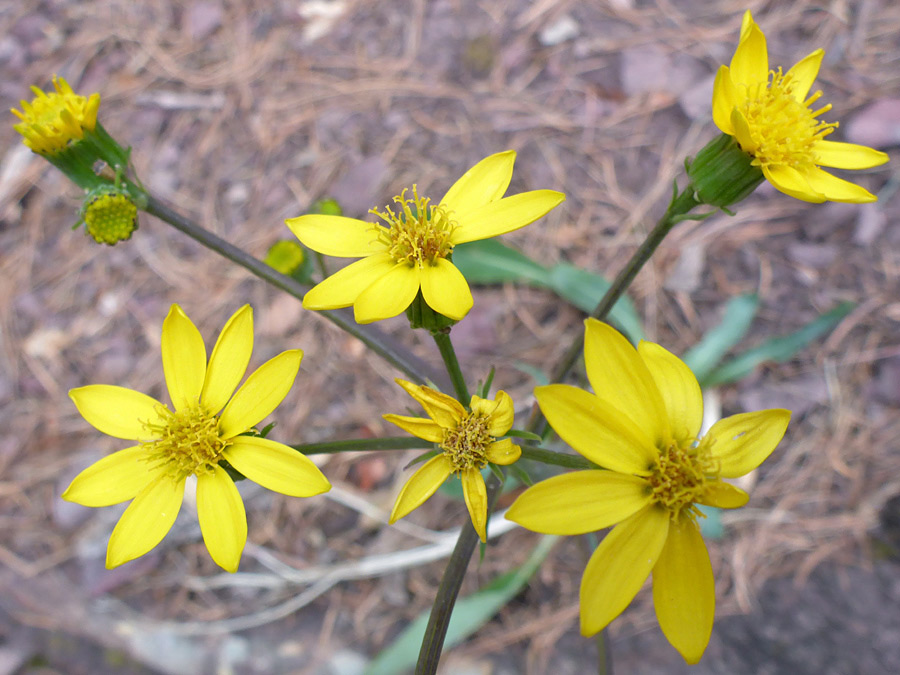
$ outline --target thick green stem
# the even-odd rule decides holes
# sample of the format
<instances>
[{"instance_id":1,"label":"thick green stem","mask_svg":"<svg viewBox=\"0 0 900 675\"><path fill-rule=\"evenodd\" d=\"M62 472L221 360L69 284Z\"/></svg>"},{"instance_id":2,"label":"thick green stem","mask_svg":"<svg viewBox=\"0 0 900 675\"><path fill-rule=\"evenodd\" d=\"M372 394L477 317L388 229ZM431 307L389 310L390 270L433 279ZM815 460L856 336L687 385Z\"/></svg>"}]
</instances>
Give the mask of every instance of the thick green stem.
<instances>
[{"instance_id":1,"label":"thick green stem","mask_svg":"<svg viewBox=\"0 0 900 675\"><path fill-rule=\"evenodd\" d=\"M468 565L479 539L471 521L466 519L439 586L426 628L415 671L416 675L432 675L436 673L451 615ZM502 487L502 482L492 473L487 482L488 515L490 514Z\"/></svg>"},{"instance_id":2,"label":"thick green stem","mask_svg":"<svg viewBox=\"0 0 900 675\"><path fill-rule=\"evenodd\" d=\"M291 445L291 447L305 455L322 454L334 454L343 452L385 450L420 449L431 449L435 443L415 437L387 437L381 438L354 439L316 443Z\"/></svg>"},{"instance_id":3,"label":"thick green stem","mask_svg":"<svg viewBox=\"0 0 900 675\"><path fill-rule=\"evenodd\" d=\"M449 332L437 331L432 333L434 339L438 347L453 385L457 398L463 406L468 406L471 400L462 372L451 341Z\"/></svg>"},{"instance_id":4,"label":"thick green stem","mask_svg":"<svg viewBox=\"0 0 900 675\"><path fill-rule=\"evenodd\" d=\"M145 211L165 222L279 289L301 300L310 287L280 273L265 263L185 218L170 207L151 195L147 195ZM406 347L398 343L375 327L356 324L351 311L344 309L316 312L363 342L373 351L407 375L414 381L420 383L430 380L442 386L448 384L443 374L410 353Z\"/></svg>"},{"instance_id":5,"label":"thick green stem","mask_svg":"<svg viewBox=\"0 0 900 675\"><path fill-rule=\"evenodd\" d=\"M674 196L666 211L617 276L591 315L598 320L604 320L611 309L628 288L644 265L648 262L662 241L676 224L699 203L695 198L693 188L689 185L684 191ZM550 381L554 383L562 381L576 362L583 349L585 332L581 330L551 375ZM526 428L530 431L541 434L545 426L545 422L536 405Z\"/></svg>"}]
</instances>

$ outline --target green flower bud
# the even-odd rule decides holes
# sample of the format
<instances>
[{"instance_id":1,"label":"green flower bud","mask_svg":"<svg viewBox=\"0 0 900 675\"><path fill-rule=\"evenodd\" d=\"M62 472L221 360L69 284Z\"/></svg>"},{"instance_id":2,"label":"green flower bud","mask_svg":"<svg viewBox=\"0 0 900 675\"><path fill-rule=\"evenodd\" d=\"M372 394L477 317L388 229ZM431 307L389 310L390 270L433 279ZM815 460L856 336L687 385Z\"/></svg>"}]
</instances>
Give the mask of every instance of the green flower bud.
<instances>
[{"instance_id":1,"label":"green flower bud","mask_svg":"<svg viewBox=\"0 0 900 675\"><path fill-rule=\"evenodd\" d=\"M414 300L406 310L406 314L412 329L426 329L433 333L438 332L444 332L458 322L438 313L427 304L420 290Z\"/></svg>"},{"instance_id":2,"label":"green flower bud","mask_svg":"<svg viewBox=\"0 0 900 675\"><path fill-rule=\"evenodd\" d=\"M743 151L731 135L722 134L702 148L695 158L686 160L685 167L697 200L702 203L721 208L725 208L742 200L751 194L764 179L763 171L753 164L754 157Z\"/></svg>"},{"instance_id":3,"label":"green flower bud","mask_svg":"<svg viewBox=\"0 0 900 675\"><path fill-rule=\"evenodd\" d=\"M81 212L81 221L85 224L87 232L96 242L111 245L129 239L138 227L137 216L138 208L126 191L111 186L105 186L89 192L83 204Z\"/></svg>"}]
</instances>

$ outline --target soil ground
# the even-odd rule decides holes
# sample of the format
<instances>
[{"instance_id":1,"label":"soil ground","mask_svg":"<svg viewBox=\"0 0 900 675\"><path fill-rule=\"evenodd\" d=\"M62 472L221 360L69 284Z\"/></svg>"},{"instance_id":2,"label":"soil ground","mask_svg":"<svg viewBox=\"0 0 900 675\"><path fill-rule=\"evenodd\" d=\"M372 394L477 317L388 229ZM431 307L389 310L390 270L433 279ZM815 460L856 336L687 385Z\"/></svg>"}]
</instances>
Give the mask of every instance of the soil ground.
<instances>
[{"instance_id":1,"label":"soil ground","mask_svg":"<svg viewBox=\"0 0 900 675\"><path fill-rule=\"evenodd\" d=\"M545 264L566 261L612 277L660 213L683 160L716 134L708 116L712 76L734 51L743 10L749 7L768 38L771 63L789 66L819 46L827 51L817 85L842 125L834 137L895 153L900 139L900 6L890 0L772 3L750 0L475 1L465 0L194 2L103 0L72 2L0 3L0 96L8 109L59 73L81 92L101 92L104 127L133 148L134 167L148 188L214 232L259 257L287 232L282 219L301 214L318 198L334 197L355 217L413 183L435 195L482 156L511 147L519 152L511 192L542 188L563 189L569 200L542 221L504 239ZM170 304L177 301L210 339L230 313L248 301L256 308L255 366L289 346L306 350L298 383L278 412L275 439L292 442L393 435L381 415L408 407L392 369L330 324L150 216L129 242L108 249L71 230L79 192L14 136L12 115L0 132L0 540L0 673L355 673L430 602L444 565L410 552L400 570L337 581L329 574L375 555L425 546L459 526L465 507L437 496L399 528L382 524L407 473L396 453L331 457L322 464L336 489L326 497L299 501L244 487L251 537L238 575L221 575L206 553L189 507L156 551L111 573L102 567L106 541L121 509L83 509L58 498L76 472L119 446L84 423L65 393L72 387L105 381L163 396L158 330ZM795 411L789 434L755 477L750 505L724 518L725 537L709 542L717 580L718 616L709 650L700 665L690 670L659 633L646 589L609 631L616 673L900 673L900 517L894 497L900 494L900 235L897 161L852 177L880 196L877 205L805 204L763 186L731 216L680 224L630 290L649 338L681 353L718 321L727 299L750 291L760 295L761 311L742 349L795 329L844 300L857 305L832 333L782 364L765 364L739 383L717 390L724 414L780 405ZM559 542L530 585L485 626L445 657L445 673L596 673L597 646L578 635L578 586L587 555L581 539ZM525 420L535 380L517 364L552 365L582 328L583 315L542 290L506 285L475 290L475 308L453 334L471 380L497 366L496 385L510 392ZM515 529L495 539L464 582L465 595L526 558L538 535ZM436 350L397 319L381 324L413 353L436 362Z\"/></svg>"}]
</instances>

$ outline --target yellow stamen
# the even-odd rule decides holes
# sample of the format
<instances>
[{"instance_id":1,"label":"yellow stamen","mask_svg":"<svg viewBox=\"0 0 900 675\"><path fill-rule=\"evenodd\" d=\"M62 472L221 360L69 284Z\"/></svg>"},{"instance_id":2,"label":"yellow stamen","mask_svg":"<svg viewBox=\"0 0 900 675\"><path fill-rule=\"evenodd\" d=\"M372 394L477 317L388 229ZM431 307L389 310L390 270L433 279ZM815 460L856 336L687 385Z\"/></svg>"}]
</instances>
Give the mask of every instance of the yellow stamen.
<instances>
[{"instance_id":1,"label":"yellow stamen","mask_svg":"<svg viewBox=\"0 0 900 675\"><path fill-rule=\"evenodd\" d=\"M830 103L815 111L811 110L811 105L821 97L822 91L817 91L802 103L793 96L794 83L792 74L785 75L780 68L769 73L770 82L747 88L747 101L738 109L747 122L752 140L756 148L743 148L755 156L753 164L758 166L785 165L798 169L810 168L818 164L814 144L831 133L838 126L838 122L828 123L815 119L831 109Z\"/></svg>"},{"instance_id":2,"label":"yellow stamen","mask_svg":"<svg viewBox=\"0 0 900 675\"><path fill-rule=\"evenodd\" d=\"M444 438L440 446L450 461L454 472L458 472L464 469L474 468L481 469L487 464L487 451L493 440L489 432L490 420L485 416L469 412L460 421L455 429L444 429Z\"/></svg>"},{"instance_id":3,"label":"yellow stamen","mask_svg":"<svg viewBox=\"0 0 900 675\"><path fill-rule=\"evenodd\" d=\"M685 508L692 516L697 517L699 512L693 503L700 500L706 492L708 485L718 480L718 466L711 456L707 444L693 442L686 444L674 442L660 451L656 465L651 468L652 473L648 478L654 500L669 511L672 517L676 518Z\"/></svg>"},{"instance_id":4,"label":"yellow stamen","mask_svg":"<svg viewBox=\"0 0 900 675\"><path fill-rule=\"evenodd\" d=\"M148 422L144 423L145 428L156 436L157 440L140 443L147 452L146 461L157 467L165 467L166 473L176 480L182 480L189 475L209 472L220 461L222 452L230 443L219 437L217 416L208 413L202 406L197 405L174 412L162 405L158 411L164 423Z\"/></svg>"},{"instance_id":5,"label":"yellow stamen","mask_svg":"<svg viewBox=\"0 0 900 675\"><path fill-rule=\"evenodd\" d=\"M374 207L370 212L385 221L389 227L387 233L379 227L379 236L389 248L389 252L395 262L421 267L427 264L435 264L436 260L447 257L452 251L451 236L456 225L445 208L440 205L431 205L429 199L418 195L416 185L413 185L413 200L406 199L407 188L392 201L400 206L397 214L389 205L382 211Z\"/></svg>"}]
</instances>

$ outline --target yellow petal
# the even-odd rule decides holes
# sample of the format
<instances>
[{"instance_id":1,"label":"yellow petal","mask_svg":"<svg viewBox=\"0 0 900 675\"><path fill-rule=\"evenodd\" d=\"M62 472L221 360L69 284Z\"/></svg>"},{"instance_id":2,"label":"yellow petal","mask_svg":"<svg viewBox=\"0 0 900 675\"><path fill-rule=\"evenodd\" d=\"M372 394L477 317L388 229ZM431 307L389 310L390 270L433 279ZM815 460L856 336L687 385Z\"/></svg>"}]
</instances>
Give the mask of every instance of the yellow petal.
<instances>
[{"instance_id":1,"label":"yellow petal","mask_svg":"<svg viewBox=\"0 0 900 675\"><path fill-rule=\"evenodd\" d=\"M310 214L295 218L287 219L286 224L302 244L315 251L328 255L339 257L362 257L386 251L386 244L379 237L379 232L387 229L372 223L341 216Z\"/></svg>"},{"instance_id":2,"label":"yellow petal","mask_svg":"<svg viewBox=\"0 0 900 675\"><path fill-rule=\"evenodd\" d=\"M465 502L474 528L482 542L486 542L487 502L487 496L486 487L480 471L474 468L464 469L460 474Z\"/></svg>"},{"instance_id":3,"label":"yellow petal","mask_svg":"<svg viewBox=\"0 0 900 675\"><path fill-rule=\"evenodd\" d=\"M184 492L184 480L174 481L168 475L163 475L144 487L125 511L112 532L107 549L106 568L113 569L148 552L162 540L173 524L180 508Z\"/></svg>"},{"instance_id":4,"label":"yellow petal","mask_svg":"<svg viewBox=\"0 0 900 675\"><path fill-rule=\"evenodd\" d=\"M424 408L427 414L441 427L447 429L455 429L466 413L465 408L454 398L425 386L415 384L398 378L394 380L399 385Z\"/></svg>"},{"instance_id":5,"label":"yellow petal","mask_svg":"<svg viewBox=\"0 0 900 675\"><path fill-rule=\"evenodd\" d=\"M607 324L588 318L586 325L584 356L588 379L597 397L630 419L652 445L660 447L669 442L671 431L664 401L646 365L630 342L620 333Z\"/></svg>"},{"instance_id":6,"label":"yellow petal","mask_svg":"<svg viewBox=\"0 0 900 675\"><path fill-rule=\"evenodd\" d=\"M521 455L521 448L513 442L512 439L507 438L493 442L488 448L486 455L489 462L500 465L510 465L519 459Z\"/></svg>"},{"instance_id":7,"label":"yellow petal","mask_svg":"<svg viewBox=\"0 0 900 675\"><path fill-rule=\"evenodd\" d=\"M778 190L792 197L811 203L821 203L825 201L826 197L812 188L806 177L794 168L783 165L762 166L764 177Z\"/></svg>"},{"instance_id":8,"label":"yellow petal","mask_svg":"<svg viewBox=\"0 0 900 675\"><path fill-rule=\"evenodd\" d=\"M452 467L449 460L443 453L428 461L413 474L404 486L398 496L389 519L390 524L405 516L425 502L435 492L451 473Z\"/></svg>"},{"instance_id":9,"label":"yellow petal","mask_svg":"<svg viewBox=\"0 0 900 675\"><path fill-rule=\"evenodd\" d=\"M717 481L707 485L705 493L698 503L719 508L725 508L730 509L739 508L745 505L749 499L749 495L739 488L723 481Z\"/></svg>"},{"instance_id":10,"label":"yellow petal","mask_svg":"<svg viewBox=\"0 0 900 675\"><path fill-rule=\"evenodd\" d=\"M146 451L139 445L113 453L92 464L77 475L62 495L63 499L86 506L95 507L109 506L133 499L139 492L159 474L158 470L154 471L146 461Z\"/></svg>"},{"instance_id":11,"label":"yellow petal","mask_svg":"<svg viewBox=\"0 0 900 675\"><path fill-rule=\"evenodd\" d=\"M353 263L333 274L306 293L303 299L303 307L312 310L324 310L348 307L356 301L359 295L395 267L394 259L387 253L379 253Z\"/></svg>"},{"instance_id":12,"label":"yellow petal","mask_svg":"<svg viewBox=\"0 0 900 675\"><path fill-rule=\"evenodd\" d=\"M365 324L393 317L405 311L415 298L420 288L419 269L403 263L395 265L389 272L378 279L362 292L354 302L354 316L356 321L361 324Z\"/></svg>"},{"instance_id":13,"label":"yellow petal","mask_svg":"<svg viewBox=\"0 0 900 675\"><path fill-rule=\"evenodd\" d=\"M247 436L239 436L224 450L223 455L235 469L252 481L272 491L295 497L309 497L327 492L331 486L328 480L309 458L290 447L269 439Z\"/></svg>"},{"instance_id":14,"label":"yellow petal","mask_svg":"<svg viewBox=\"0 0 900 675\"><path fill-rule=\"evenodd\" d=\"M516 157L515 151L507 150L484 158L468 170L451 187L439 203L450 209L455 220L468 212L497 200L503 196L510 182Z\"/></svg>"},{"instance_id":15,"label":"yellow petal","mask_svg":"<svg viewBox=\"0 0 900 675\"><path fill-rule=\"evenodd\" d=\"M801 103L805 102L808 93L819 71L824 54L823 49L817 49L796 63L788 72L785 77L790 77L793 81L793 85L791 89L791 93L794 99Z\"/></svg>"},{"instance_id":16,"label":"yellow petal","mask_svg":"<svg viewBox=\"0 0 900 675\"><path fill-rule=\"evenodd\" d=\"M426 303L436 312L454 320L461 320L471 309L473 305L473 298L468 284L464 276L449 260L441 258L432 265L427 264L421 269L419 277L423 296Z\"/></svg>"},{"instance_id":17,"label":"yellow petal","mask_svg":"<svg viewBox=\"0 0 900 675\"><path fill-rule=\"evenodd\" d=\"M844 169L866 169L878 166L887 162L889 158L887 154L862 145L824 140L815 143L814 149L816 156L816 163L823 166Z\"/></svg>"},{"instance_id":18,"label":"yellow petal","mask_svg":"<svg viewBox=\"0 0 900 675\"><path fill-rule=\"evenodd\" d=\"M734 108L731 112L731 124L733 135L743 151L752 154L758 150L759 146L753 139L747 120L738 108Z\"/></svg>"},{"instance_id":19,"label":"yellow petal","mask_svg":"<svg viewBox=\"0 0 900 675\"><path fill-rule=\"evenodd\" d=\"M464 219L459 220L459 227L453 232L452 241L456 244L489 238L513 231L530 224L563 202L566 198L563 193L551 190L535 190L514 195L488 204L465 214Z\"/></svg>"},{"instance_id":20,"label":"yellow petal","mask_svg":"<svg viewBox=\"0 0 900 675\"><path fill-rule=\"evenodd\" d=\"M731 122L731 115L737 103L737 95L727 66L722 65L717 72L714 83L712 105L713 120L719 130L726 134L733 135L733 130Z\"/></svg>"},{"instance_id":21,"label":"yellow petal","mask_svg":"<svg viewBox=\"0 0 900 675\"><path fill-rule=\"evenodd\" d=\"M714 577L708 554L698 527L687 515L671 522L665 545L653 570L653 596L657 619L663 632L671 643L689 664L696 664L702 656L711 636L715 609Z\"/></svg>"},{"instance_id":22,"label":"yellow petal","mask_svg":"<svg viewBox=\"0 0 900 675\"><path fill-rule=\"evenodd\" d=\"M89 385L70 390L69 395L86 421L100 431L114 437L129 440L151 440L156 436L147 430L144 423L148 422L159 423L158 410L164 407L158 401L142 393L129 389L112 385Z\"/></svg>"},{"instance_id":23,"label":"yellow petal","mask_svg":"<svg viewBox=\"0 0 900 675\"><path fill-rule=\"evenodd\" d=\"M589 470L558 475L537 483L521 494L507 511L506 518L530 530L547 534L571 535L582 534L599 530L623 521L647 506L651 499L647 482L641 478L609 471Z\"/></svg>"},{"instance_id":24,"label":"yellow petal","mask_svg":"<svg viewBox=\"0 0 900 675\"><path fill-rule=\"evenodd\" d=\"M757 25L752 17L752 14L750 10L746 10L742 18L742 22L740 34L740 39L744 39L748 35L751 28Z\"/></svg>"},{"instance_id":25,"label":"yellow petal","mask_svg":"<svg viewBox=\"0 0 900 675\"><path fill-rule=\"evenodd\" d=\"M770 409L761 411L746 413L730 416L715 423L701 442L709 443L712 456L720 462L720 477L733 478L744 475L758 466L769 456L784 436L791 414L790 410L780 409Z\"/></svg>"},{"instance_id":26,"label":"yellow petal","mask_svg":"<svg viewBox=\"0 0 900 675\"><path fill-rule=\"evenodd\" d=\"M687 365L680 359L660 345L642 340L637 351L645 363L663 399L673 434L678 441L696 440L701 429L703 413L702 391L696 378Z\"/></svg>"},{"instance_id":27,"label":"yellow petal","mask_svg":"<svg viewBox=\"0 0 900 675\"><path fill-rule=\"evenodd\" d=\"M512 427L514 419L514 405L510 396L505 391L498 391L494 400L486 399L473 395L470 407L472 412L490 418L490 425L487 432L492 436L502 436Z\"/></svg>"},{"instance_id":28,"label":"yellow petal","mask_svg":"<svg viewBox=\"0 0 900 675\"><path fill-rule=\"evenodd\" d=\"M162 359L165 378L171 400L176 410L194 405L198 402L203 387L206 370L206 351L202 337L199 331L178 305L173 304L163 324L161 342Z\"/></svg>"},{"instance_id":29,"label":"yellow petal","mask_svg":"<svg viewBox=\"0 0 900 675\"><path fill-rule=\"evenodd\" d=\"M444 433L444 429L431 419L415 417L403 416L392 414L386 414L382 417L387 421L398 426L414 436L431 442L438 443L443 441Z\"/></svg>"},{"instance_id":30,"label":"yellow petal","mask_svg":"<svg viewBox=\"0 0 900 675\"><path fill-rule=\"evenodd\" d=\"M220 333L210 358L201 395L201 400L207 410L213 414L218 413L228 401L243 377L250 360L253 346L253 309L248 305L244 305L230 317Z\"/></svg>"},{"instance_id":31,"label":"yellow petal","mask_svg":"<svg viewBox=\"0 0 900 675\"><path fill-rule=\"evenodd\" d=\"M769 72L766 40L765 36L756 24L752 23L746 33L742 36L731 62L730 67L733 82L737 85L746 85L750 86L767 82Z\"/></svg>"},{"instance_id":32,"label":"yellow petal","mask_svg":"<svg viewBox=\"0 0 900 675\"><path fill-rule=\"evenodd\" d=\"M221 438L228 439L247 431L267 416L278 406L288 393L296 377L303 354L302 350L288 350L270 359L250 375L222 412L219 423L219 433Z\"/></svg>"},{"instance_id":33,"label":"yellow petal","mask_svg":"<svg viewBox=\"0 0 900 675\"><path fill-rule=\"evenodd\" d=\"M646 437L619 411L586 391L567 385L550 385L535 388L534 393L542 412L558 435L575 450L598 465L618 472L646 475L650 473L650 467L654 466L658 452L654 446L649 445Z\"/></svg>"},{"instance_id":34,"label":"yellow petal","mask_svg":"<svg viewBox=\"0 0 900 675\"><path fill-rule=\"evenodd\" d=\"M197 512L202 535L207 548L213 560L221 567L229 572L236 572L247 537L247 522L244 506L240 495L234 483L225 470L216 465L211 473L202 473L197 476Z\"/></svg>"},{"instance_id":35,"label":"yellow petal","mask_svg":"<svg viewBox=\"0 0 900 675\"><path fill-rule=\"evenodd\" d=\"M806 172L805 176L811 188L822 195L825 200L838 202L853 203L868 203L876 201L877 197L862 187L826 172L816 167L814 167Z\"/></svg>"},{"instance_id":36,"label":"yellow petal","mask_svg":"<svg viewBox=\"0 0 900 675\"><path fill-rule=\"evenodd\" d=\"M615 527L602 541L588 562L581 582L580 595L581 633L585 636L592 636L604 628L625 609L640 589L656 562L664 545L669 527L669 516L667 511L652 505L635 514Z\"/></svg>"}]
</instances>

